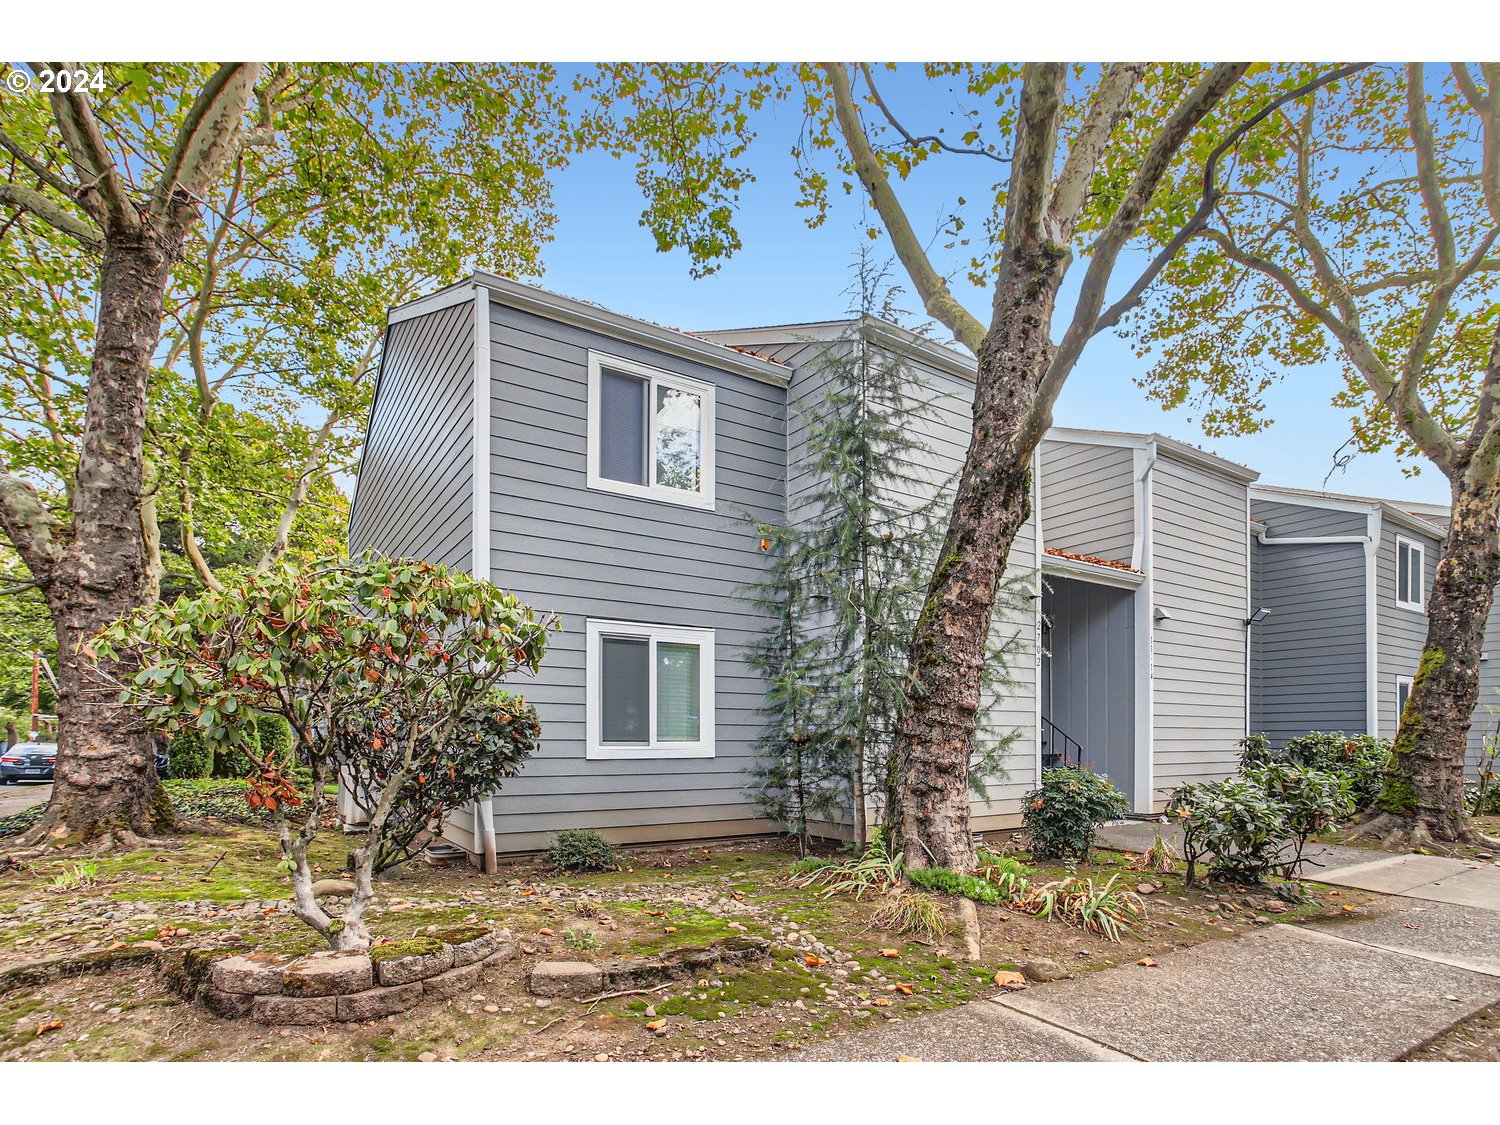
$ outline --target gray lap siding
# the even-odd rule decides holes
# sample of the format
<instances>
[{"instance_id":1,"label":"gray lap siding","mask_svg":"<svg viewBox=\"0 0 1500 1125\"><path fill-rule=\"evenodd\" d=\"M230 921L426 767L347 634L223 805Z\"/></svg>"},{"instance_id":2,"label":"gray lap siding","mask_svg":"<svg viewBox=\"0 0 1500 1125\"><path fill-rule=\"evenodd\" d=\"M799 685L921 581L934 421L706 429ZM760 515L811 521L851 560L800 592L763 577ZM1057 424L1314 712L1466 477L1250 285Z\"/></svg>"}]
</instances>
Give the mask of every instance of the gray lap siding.
<instances>
[{"instance_id":1,"label":"gray lap siding","mask_svg":"<svg viewBox=\"0 0 1500 1125\"><path fill-rule=\"evenodd\" d=\"M540 752L493 802L498 851L539 849L562 827L597 828L624 842L729 835L767 829L746 792L765 688L748 656L766 624L747 591L768 569L751 520L781 521L785 509L786 389L496 304L491 304L491 579L541 610L559 613L564 630L553 638L539 677L515 683L537 707L544 731ZM715 752L712 758L588 760L585 737L585 622L591 618L707 628L715 630ZM709 383L715 387L716 503L713 512L587 488L587 356L590 349Z\"/></svg>"},{"instance_id":2,"label":"gray lap siding","mask_svg":"<svg viewBox=\"0 0 1500 1125\"><path fill-rule=\"evenodd\" d=\"M473 305L464 303L398 322L389 328L382 355L380 375L361 460L348 532L351 554L370 546L391 557L414 557L467 569L471 562L472 519Z\"/></svg>"}]
</instances>

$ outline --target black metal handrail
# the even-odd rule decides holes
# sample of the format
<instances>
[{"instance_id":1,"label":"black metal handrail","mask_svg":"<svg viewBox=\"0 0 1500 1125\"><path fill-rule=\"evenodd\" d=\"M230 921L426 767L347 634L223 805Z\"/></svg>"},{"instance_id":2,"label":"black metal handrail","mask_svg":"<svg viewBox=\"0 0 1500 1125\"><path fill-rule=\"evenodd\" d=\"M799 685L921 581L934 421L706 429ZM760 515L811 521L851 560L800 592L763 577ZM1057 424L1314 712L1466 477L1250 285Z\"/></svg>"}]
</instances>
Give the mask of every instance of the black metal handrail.
<instances>
[{"instance_id":1,"label":"black metal handrail","mask_svg":"<svg viewBox=\"0 0 1500 1125\"><path fill-rule=\"evenodd\" d=\"M1081 767L1083 749L1082 745L1062 730L1048 716L1042 715L1041 743L1043 768L1049 769L1064 766ZM1061 749L1056 748L1060 741Z\"/></svg>"}]
</instances>

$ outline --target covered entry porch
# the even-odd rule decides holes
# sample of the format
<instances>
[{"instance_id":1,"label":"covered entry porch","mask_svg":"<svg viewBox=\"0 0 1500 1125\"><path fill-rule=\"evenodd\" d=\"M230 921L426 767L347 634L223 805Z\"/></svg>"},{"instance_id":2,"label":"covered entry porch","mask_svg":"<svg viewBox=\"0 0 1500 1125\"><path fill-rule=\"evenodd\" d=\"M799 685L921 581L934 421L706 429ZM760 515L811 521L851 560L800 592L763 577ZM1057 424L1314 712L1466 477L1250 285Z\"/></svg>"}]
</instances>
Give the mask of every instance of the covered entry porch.
<instances>
[{"instance_id":1,"label":"covered entry porch","mask_svg":"<svg viewBox=\"0 0 1500 1125\"><path fill-rule=\"evenodd\" d=\"M1145 597L1141 572L1103 562L1049 553L1045 560L1042 604L1041 709L1041 754L1043 767L1084 766L1109 777L1140 811L1138 800L1150 767L1140 762L1139 715L1150 706L1147 683L1149 660L1141 660L1140 604Z\"/></svg>"}]
</instances>

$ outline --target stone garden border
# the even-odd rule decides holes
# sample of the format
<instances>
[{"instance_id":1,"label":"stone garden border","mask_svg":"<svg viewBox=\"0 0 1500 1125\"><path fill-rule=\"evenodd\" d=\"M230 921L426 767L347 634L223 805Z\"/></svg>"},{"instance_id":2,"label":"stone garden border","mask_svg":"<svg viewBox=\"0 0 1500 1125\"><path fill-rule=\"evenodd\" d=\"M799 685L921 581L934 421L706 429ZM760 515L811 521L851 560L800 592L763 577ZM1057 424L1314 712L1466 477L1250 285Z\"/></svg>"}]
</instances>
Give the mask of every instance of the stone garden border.
<instances>
[{"instance_id":1,"label":"stone garden border","mask_svg":"<svg viewBox=\"0 0 1500 1125\"><path fill-rule=\"evenodd\" d=\"M549 998L561 997L582 998L605 992L648 989L674 980L699 976L719 966L741 966L768 962L772 953L772 943L764 938L742 935L720 940L707 947L685 947L667 951L655 957L619 960L599 963L580 961L544 961L533 966L527 978L527 988L533 995Z\"/></svg>"},{"instance_id":2,"label":"stone garden border","mask_svg":"<svg viewBox=\"0 0 1500 1125\"><path fill-rule=\"evenodd\" d=\"M511 959L518 949L510 931L492 931L482 926L456 926L414 939L378 944L367 953L321 951L290 960L262 953L226 951L185 951L181 958L163 968L168 985L223 1019L249 1019L272 1025L301 1025L368 1020L407 1011L425 999L450 997L471 987L485 967Z\"/></svg>"}]
</instances>

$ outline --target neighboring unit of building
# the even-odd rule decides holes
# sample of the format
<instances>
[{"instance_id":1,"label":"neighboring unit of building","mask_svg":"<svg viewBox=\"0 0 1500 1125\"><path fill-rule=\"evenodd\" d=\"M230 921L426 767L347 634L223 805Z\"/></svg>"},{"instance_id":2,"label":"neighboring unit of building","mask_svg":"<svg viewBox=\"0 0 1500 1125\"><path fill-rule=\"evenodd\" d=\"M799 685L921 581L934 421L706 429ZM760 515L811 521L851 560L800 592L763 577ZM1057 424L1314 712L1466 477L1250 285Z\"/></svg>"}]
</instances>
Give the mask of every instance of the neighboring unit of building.
<instances>
[{"instance_id":1,"label":"neighboring unit of building","mask_svg":"<svg viewBox=\"0 0 1500 1125\"><path fill-rule=\"evenodd\" d=\"M1059 758L1080 760L1107 774L1130 796L1137 814L1158 811L1171 789L1182 783L1226 777L1236 769L1240 743L1247 733L1249 680L1247 634L1251 584L1247 513L1253 471L1165 436L1053 428L1039 451L1040 528L1044 545L1043 655L1042 696L1045 735Z\"/></svg>"},{"instance_id":2,"label":"neighboring unit of building","mask_svg":"<svg viewBox=\"0 0 1500 1125\"><path fill-rule=\"evenodd\" d=\"M753 600L772 563L756 526L809 519L821 490L807 448L808 423L829 393L829 351L867 345L900 357L929 457L910 467L896 498L918 504L950 492L970 440L974 361L901 328L869 319L685 334L487 274L392 311L349 523L350 546L469 568L563 621L537 678L519 684L543 720L542 748L501 794L448 822L447 836L476 855L540 850L560 828L595 828L622 844L716 838L772 831L749 792L766 693L750 654L771 621ZM1420 515L1385 502L1258 486L1256 472L1164 436L1053 429L1037 454L1034 513L1016 539L1007 578L1028 591L1028 608L997 613L995 635L1012 650L1014 686L983 703L986 730L1010 737L1004 777L972 809L978 831L1017 825L1021 799L1049 764L1082 762L1109 774L1141 815L1157 812L1175 785L1231 775L1245 734L1266 729L1277 742L1314 728L1391 733L1425 633L1424 602L1443 537L1437 509Z\"/></svg>"},{"instance_id":3,"label":"neighboring unit of building","mask_svg":"<svg viewBox=\"0 0 1500 1125\"><path fill-rule=\"evenodd\" d=\"M1266 486L1252 487L1251 516L1255 537L1253 604L1270 612L1253 630L1252 657L1255 671L1251 713L1253 729L1266 732L1277 745L1312 730L1334 730L1392 737L1419 661L1427 626L1425 606L1445 533L1436 523L1390 501Z\"/></svg>"}]
</instances>

